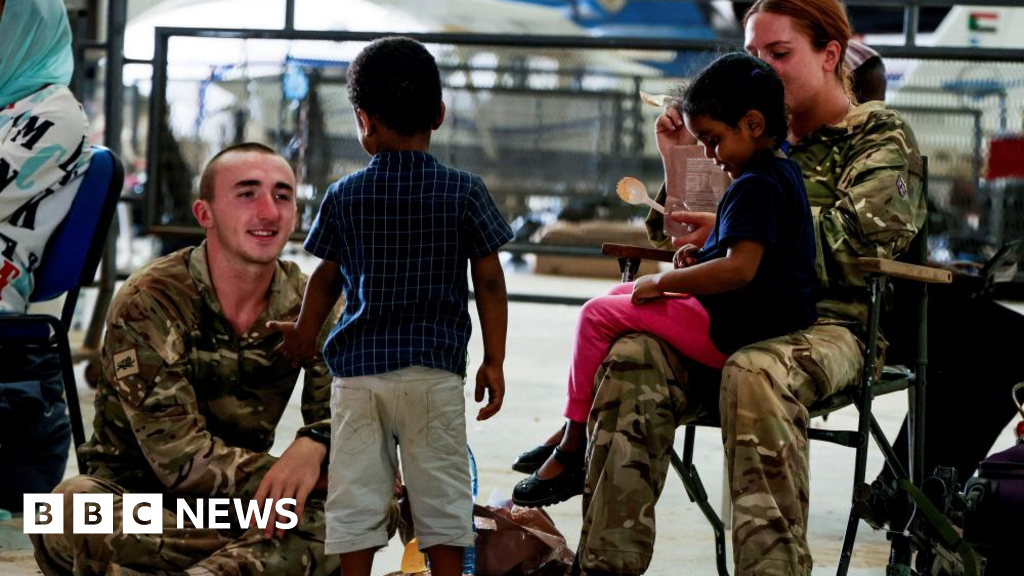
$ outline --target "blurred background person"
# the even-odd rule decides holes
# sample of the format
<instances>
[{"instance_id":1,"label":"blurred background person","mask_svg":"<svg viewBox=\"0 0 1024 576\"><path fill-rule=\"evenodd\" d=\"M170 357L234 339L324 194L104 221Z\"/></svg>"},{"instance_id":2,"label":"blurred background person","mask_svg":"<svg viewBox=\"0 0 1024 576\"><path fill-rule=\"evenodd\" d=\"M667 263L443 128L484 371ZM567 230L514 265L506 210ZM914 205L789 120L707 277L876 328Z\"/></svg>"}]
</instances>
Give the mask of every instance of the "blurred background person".
<instances>
[{"instance_id":1,"label":"blurred background person","mask_svg":"<svg viewBox=\"0 0 1024 576\"><path fill-rule=\"evenodd\" d=\"M50 235L67 214L89 162L86 115L68 87L73 71L72 37L65 6L61 0L0 0L0 314L24 314L33 288L33 272L37 268ZM28 347L0 344L0 481L0 509L21 510L23 493L47 493L63 478L70 442L70 425L62 395L63 387L56 355L36 353Z\"/></svg>"}]
</instances>

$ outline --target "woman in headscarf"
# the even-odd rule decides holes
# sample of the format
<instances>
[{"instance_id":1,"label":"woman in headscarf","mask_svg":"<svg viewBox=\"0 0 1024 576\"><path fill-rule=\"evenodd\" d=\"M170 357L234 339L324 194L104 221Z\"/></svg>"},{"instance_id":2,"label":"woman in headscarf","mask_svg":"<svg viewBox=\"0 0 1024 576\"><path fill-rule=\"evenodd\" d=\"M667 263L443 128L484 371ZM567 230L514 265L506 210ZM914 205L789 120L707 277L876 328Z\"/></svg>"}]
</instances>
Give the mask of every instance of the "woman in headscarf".
<instances>
[{"instance_id":1,"label":"woman in headscarf","mask_svg":"<svg viewBox=\"0 0 1024 576\"><path fill-rule=\"evenodd\" d=\"M68 87L73 69L71 31L62 0L0 0L0 313L25 313L33 286L33 271L37 268L50 235L67 214L89 162L86 116ZM22 505L22 492L48 492L62 479L68 454L70 427L62 396L63 389L57 360L51 355L35 354L23 347L0 346L0 453L0 507L18 510Z\"/></svg>"},{"instance_id":2,"label":"woman in headscarf","mask_svg":"<svg viewBox=\"0 0 1024 576\"><path fill-rule=\"evenodd\" d=\"M63 2L59 0L19 0L0 3L0 159L0 263L0 311L24 312L32 287L32 271L38 262L49 236L67 213L88 163L87 121L81 106L68 88L73 69L71 32Z\"/></svg>"}]
</instances>

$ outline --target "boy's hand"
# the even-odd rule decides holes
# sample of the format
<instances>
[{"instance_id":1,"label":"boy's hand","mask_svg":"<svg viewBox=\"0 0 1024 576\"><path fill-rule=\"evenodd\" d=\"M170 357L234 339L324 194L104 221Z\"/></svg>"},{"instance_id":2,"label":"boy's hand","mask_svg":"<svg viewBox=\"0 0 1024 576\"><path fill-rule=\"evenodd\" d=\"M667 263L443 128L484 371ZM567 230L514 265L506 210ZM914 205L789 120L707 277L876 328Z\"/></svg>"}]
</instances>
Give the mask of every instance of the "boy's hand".
<instances>
[{"instance_id":1,"label":"boy's hand","mask_svg":"<svg viewBox=\"0 0 1024 576\"><path fill-rule=\"evenodd\" d=\"M297 323L291 322L268 321L265 326L272 331L279 332L283 335L282 343L275 349L296 367L303 366L307 362L317 359L318 355L316 336L310 337L303 334L297 328Z\"/></svg>"},{"instance_id":2,"label":"boy's hand","mask_svg":"<svg viewBox=\"0 0 1024 576\"><path fill-rule=\"evenodd\" d=\"M692 244L686 244L677 250L673 259L674 268L679 269L696 264L696 259L695 255L699 248Z\"/></svg>"},{"instance_id":3,"label":"boy's hand","mask_svg":"<svg viewBox=\"0 0 1024 576\"><path fill-rule=\"evenodd\" d=\"M656 281L658 275L648 275L637 279L634 283L631 298L631 302L635 305L639 305L663 296L664 292L657 288Z\"/></svg>"},{"instance_id":4,"label":"boy's hand","mask_svg":"<svg viewBox=\"0 0 1024 576\"><path fill-rule=\"evenodd\" d=\"M487 420L499 411L502 406L505 388L502 366L485 364L478 369L475 391L475 400L478 404L483 401L485 390L487 391L488 403L479 410L477 417L478 421Z\"/></svg>"}]
</instances>

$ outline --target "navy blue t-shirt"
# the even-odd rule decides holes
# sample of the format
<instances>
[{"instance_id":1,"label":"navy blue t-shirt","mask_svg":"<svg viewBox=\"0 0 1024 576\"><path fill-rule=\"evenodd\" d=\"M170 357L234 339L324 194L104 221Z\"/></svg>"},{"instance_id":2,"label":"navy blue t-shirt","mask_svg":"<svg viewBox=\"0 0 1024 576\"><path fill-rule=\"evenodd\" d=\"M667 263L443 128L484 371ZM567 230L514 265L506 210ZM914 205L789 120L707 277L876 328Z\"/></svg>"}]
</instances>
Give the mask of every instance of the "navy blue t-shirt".
<instances>
[{"instance_id":1,"label":"navy blue t-shirt","mask_svg":"<svg viewBox=\"0 0 1024 576\"><path fill-rule=\"evenodd\" d=\"M753 239L764 244L765 250L753 281L737 290L718 294L696 296L709 313L711 341L724 353L730 353L746 345L807 327L818 319L815 304L817 283L814 266L815 254L813 225L801 171L796 163L788 159L773 157L756 169L744 173L728 188L718 208L716 224L704 246L697 255L698 263L724 257L729 247L738 239Z\"/></svg>"}]
</instances>

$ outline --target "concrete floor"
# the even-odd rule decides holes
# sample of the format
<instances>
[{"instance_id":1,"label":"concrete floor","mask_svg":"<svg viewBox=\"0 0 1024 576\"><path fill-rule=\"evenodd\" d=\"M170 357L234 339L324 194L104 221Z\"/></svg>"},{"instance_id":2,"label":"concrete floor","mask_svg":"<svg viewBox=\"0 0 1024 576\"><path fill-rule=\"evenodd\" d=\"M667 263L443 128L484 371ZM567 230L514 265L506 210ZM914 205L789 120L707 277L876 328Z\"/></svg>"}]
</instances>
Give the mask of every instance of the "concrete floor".
<instances>
[{"instance_id":1,"label":"concrete floor","mask_svg":"<svg viewBox=\"0 0 1024 576\"><path fill-rule=\"evenodd\" d=\"M480 481L479 502L508 498L514 485L522 476L508 469L516 454L537 444L562 424L561 410L578 308L569 306L516 303L510 305L508 352L506 367L507 393L504 409L493 419L480 424L473 419L477 408L472 403L472 389L467 386L467 416L469 440L478 463ZM848 449L820 443L811 443L811 498L809 538L815 562L814 575L833 574L848 514L854 453ZM661 576L684 574L714 575L713 537L697 507L689 502L678 478L671 472L658 508L658 541L648 575ZM585 296L602 294L613 281L573 279L508 272L509 292ZM39 575L18 518L0 523L0 574L16 576ZM719 505L722 495L722 449L718 430L703 430L697 434L695 460L713 504ZM862 523L855 548L850 575L861 576L882 574L889 551L884 533L874 532ZM580 524L579 498L547 509L572 548L576 546ZM887 433L893 434L905 415L906 395L896 394L876 400L875 413ZM283 451L301 422L297 396L292 397L293 408L286 416L278 430L275 454ZM399 570L402 548L397 540L378 554L373 573L384 574ZM814 425L835 428L855 427L856 411L848 409ZM79 387L88 435L91 429L93 391L84 384L79 366ZM471 374L475 373L482 351L479 335L475 333L470 350ZM878 472L883 460L875 449L869 459L869 477ZM995 447L1001 450L1012 445L1012 432L1008 427ZM68 477L77 473L73 456L69 460Z\"/></svg>"}]
</instances>

